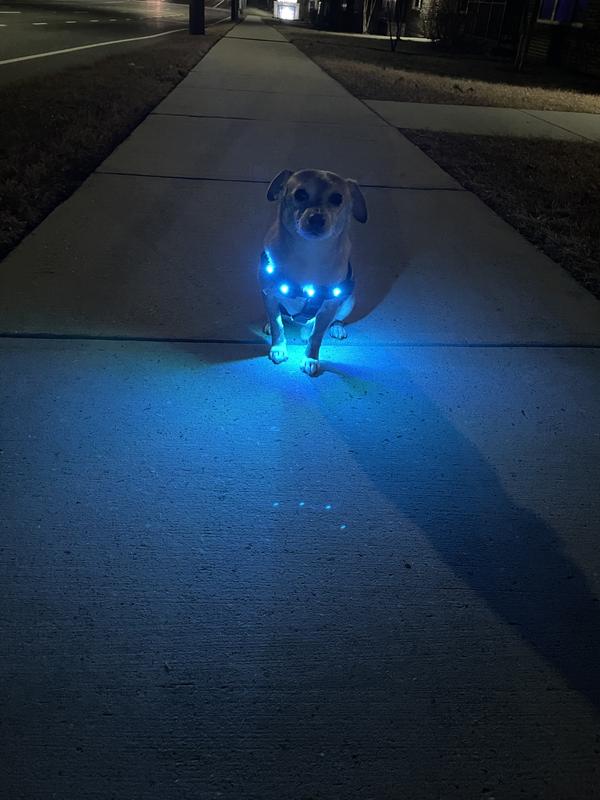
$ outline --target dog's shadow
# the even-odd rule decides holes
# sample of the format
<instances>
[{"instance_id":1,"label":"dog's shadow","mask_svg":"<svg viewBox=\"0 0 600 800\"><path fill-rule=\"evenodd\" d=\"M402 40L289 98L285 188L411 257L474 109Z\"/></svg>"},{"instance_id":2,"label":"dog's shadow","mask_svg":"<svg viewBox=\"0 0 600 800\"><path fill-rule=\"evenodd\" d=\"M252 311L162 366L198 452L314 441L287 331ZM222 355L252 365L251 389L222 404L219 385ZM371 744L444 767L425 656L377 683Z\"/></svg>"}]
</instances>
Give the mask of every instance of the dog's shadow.
<instances>
[{"instance_id":1,"label":"dog's shadow","mask_svg":"<svg viewBox=\"0 0 600 800\"><path fill-rule=\"evenodd\" d=\"M485 602L487 606L540 654L546 662L559 671L567 683L600 710L600 680L599 676L600 632L599 598L593 593L584 574L563 543L560 533L536 513L511 498L487 456L452 424L406 369L386 375L385 387L380 384L383 371L362 365L323 361L323 370L340 378L319 384L319 391L307 393L307 401L314 405L314 414L322 416L346 444L358 468L398 511L399 516L410 519L425 536L452 572ZM348 395L360 398L360 414L348 400Z\"/></svg>"}]
</instances>

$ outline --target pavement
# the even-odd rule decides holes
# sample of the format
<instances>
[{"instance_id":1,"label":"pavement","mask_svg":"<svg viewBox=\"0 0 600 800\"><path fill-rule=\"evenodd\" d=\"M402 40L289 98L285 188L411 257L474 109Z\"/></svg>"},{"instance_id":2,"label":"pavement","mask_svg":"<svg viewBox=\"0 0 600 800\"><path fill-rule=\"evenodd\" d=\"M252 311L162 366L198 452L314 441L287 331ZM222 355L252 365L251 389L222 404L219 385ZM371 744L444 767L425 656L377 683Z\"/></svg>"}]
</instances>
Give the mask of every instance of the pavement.
<instances>
[{"instance_id":1,"label":"pavement","mask_svg":"<svg viewBox=\"0 0 600 800\"><path fill-rule=\"evenodd\" d=\"M597 800L600 775L600 551L597 544L600 513L600 304L562 269L545 257L364 104L354 98L270 27L248 14L77 191L12 252L0 267L0 445L2 696L3 797L13 799L376 800L448 798ZM300 372L301 345L293 338L288 363L269 363L255 273L262 237L274 209L264 198L268 182L281 168L326 167L360 180L369 206L370 222L353 230L358 302L346 342L328 342L322 351L326 371L314 380Z\"/></svg>"},{"instance_id":2,"label":"pavement","mask_svg":"<svg viewBox=\"0 0 600 800\"><path fill-rule=\"evenodd\" d=\"M600 142L600 113L530 110L439 104L415 103L375 100L365 100L366 105L391 124L399 128L418 129L484 135L577 141Z\"/></svg>"},{"instance_id":3,"label":"pavement","mask_svg":"<svg viewBox=\"0 0 600 800\"><path fill-rule=\"evenodd\" d=\"M0 3L0 87L6 87L16 82L33 78L51 79L54 74L70 68L94 63L116 54L130 52L133 58L139 48L152 47L157 39L179 31L188 31L189 13L187 5L170 2L140 2L136 0L18 0ZM207 0L204 10L208 26L229 18L230 10L222 5L227 0Z\"/></svg>"}]
</instances>

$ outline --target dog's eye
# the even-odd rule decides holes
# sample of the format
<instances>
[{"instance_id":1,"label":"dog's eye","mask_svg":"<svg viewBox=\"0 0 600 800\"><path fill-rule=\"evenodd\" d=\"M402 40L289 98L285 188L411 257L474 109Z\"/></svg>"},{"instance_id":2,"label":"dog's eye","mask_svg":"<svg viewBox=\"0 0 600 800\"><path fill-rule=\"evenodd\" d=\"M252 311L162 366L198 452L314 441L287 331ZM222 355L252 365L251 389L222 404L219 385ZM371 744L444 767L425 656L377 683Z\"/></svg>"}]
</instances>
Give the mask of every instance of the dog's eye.
<instances>
[{"instance_id":1,"label":"dog's eye","mask_svg":"<svg viewBox=\"0 0 600 800\"><path fill-rule=\"evenodd\" d=\"M299 188L294 193L294 197L297 202L303 203L307 201L309 196L306 190Z\"/></svg>"},{"instance_id":2,"label":"dog's eye","mask_svg":"<svg viewBox=\"0 0 600 800\"><path fill-rule=\"evenodd\" d=\"M335 206L339 206L343 203L343 198L341 194L337 192L335 192L330 195L329 200L330 204L334 205Z\"/></svg>"}]
</instances>

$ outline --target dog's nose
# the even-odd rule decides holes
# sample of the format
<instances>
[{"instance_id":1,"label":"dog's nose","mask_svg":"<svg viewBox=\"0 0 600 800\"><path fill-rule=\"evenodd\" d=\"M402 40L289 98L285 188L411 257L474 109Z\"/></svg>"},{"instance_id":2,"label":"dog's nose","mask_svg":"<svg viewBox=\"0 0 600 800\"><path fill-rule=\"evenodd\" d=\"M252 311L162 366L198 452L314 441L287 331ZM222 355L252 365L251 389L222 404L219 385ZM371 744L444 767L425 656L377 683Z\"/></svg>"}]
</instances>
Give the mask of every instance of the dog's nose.
<instances>
[{"instance_id":1,"label":"dog's nose","mask_svg":"<svg viewBox=\"0 0 600 800\"><path fill-rule=\"evenodd\" d=\"M309 222L310 227L316 230L319 230L323 228L325 224L325 218L322 214L317 212L310 215L308 222Z\"/></svg>"}]
</instances>

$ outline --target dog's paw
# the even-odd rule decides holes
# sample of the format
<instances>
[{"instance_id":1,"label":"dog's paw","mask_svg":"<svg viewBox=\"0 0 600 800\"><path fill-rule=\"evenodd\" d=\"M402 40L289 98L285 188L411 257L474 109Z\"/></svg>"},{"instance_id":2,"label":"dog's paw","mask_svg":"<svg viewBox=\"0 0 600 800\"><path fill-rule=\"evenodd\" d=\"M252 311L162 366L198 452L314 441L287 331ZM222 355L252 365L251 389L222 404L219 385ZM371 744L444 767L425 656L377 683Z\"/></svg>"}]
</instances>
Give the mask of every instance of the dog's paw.
<instances>
[{"instance_id":1,"label":"dog's paw","mask_svg":"<svg viewBox=\"0 0 600 800\"><path fill-rule=\"evenodd\" d=\"M347 338L348 335L345 326L341 321L337 320L330 325L329 330L329 334L332 338L341 340Z\"/></svg>"},{"instance_id":2,"label":"dog's paw","mask_svg":"<svg viewBox=\"0 0 600 800\"><path fill-rule=\"evenodd\" d=\"M276 364L282 363L288 359L288 355L287 348L285 344L272 345L269 353L269 357L272 362Z\"/></svg>"},{"instance_id":3,"label":"dog's paw","mask_svg":"<svg viewBox=\"0 0 600 800\"><path fill-rule=\"evenodd\" d=\"M318 375L320 371L320 365L318 360L305 356L302 361L300 367L303 372L312 377L314 377Z\"/></svg>"}]
</instances>

